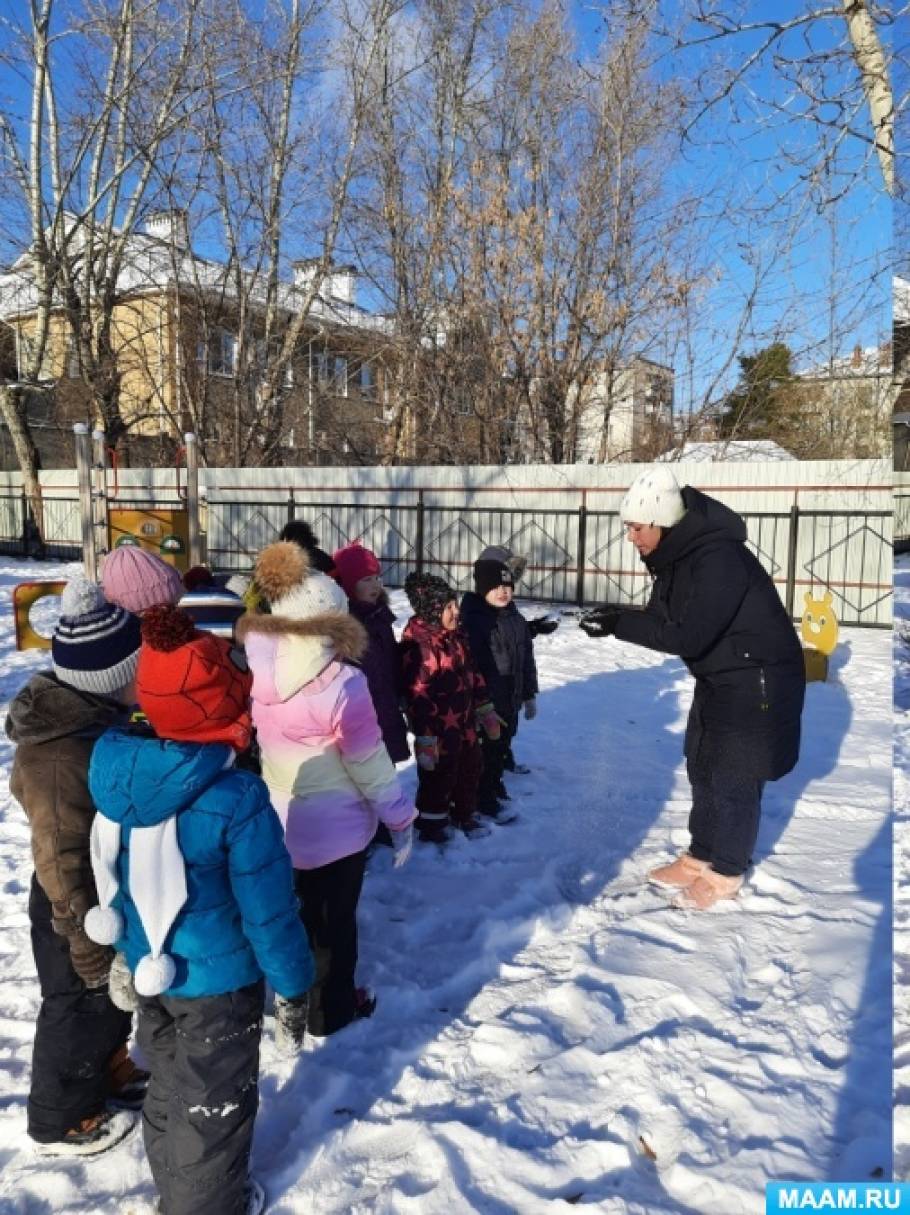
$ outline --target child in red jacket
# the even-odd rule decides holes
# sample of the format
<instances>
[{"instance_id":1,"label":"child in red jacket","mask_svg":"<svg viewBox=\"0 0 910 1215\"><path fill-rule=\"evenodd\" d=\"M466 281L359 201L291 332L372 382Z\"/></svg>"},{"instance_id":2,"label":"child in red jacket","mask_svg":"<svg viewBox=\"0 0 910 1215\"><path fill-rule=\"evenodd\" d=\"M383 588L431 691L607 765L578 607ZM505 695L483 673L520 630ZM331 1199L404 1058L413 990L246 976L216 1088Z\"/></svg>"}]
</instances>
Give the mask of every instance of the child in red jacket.
<instances>
[{"instance_id":1,"label":"child in red jacket","mask_svg":"<svg viewBox=\"0 0 910 1215\"><path fill-rule=\"evenodd\" d=\"M415 613L403 630L401 645L403 687L409 721L415 736L415 754L418 762L417 827L420 840L440 843L448 839L448 822L469 836L489 833L474 814L482 766L482 759L477 730L480 725L490 737L499 737L500 722L489 699L484 681L474 666L465 635L460 628L456 594L439 576L413 573L406 578L404 590Z\"/></svg>"}]
</instances>

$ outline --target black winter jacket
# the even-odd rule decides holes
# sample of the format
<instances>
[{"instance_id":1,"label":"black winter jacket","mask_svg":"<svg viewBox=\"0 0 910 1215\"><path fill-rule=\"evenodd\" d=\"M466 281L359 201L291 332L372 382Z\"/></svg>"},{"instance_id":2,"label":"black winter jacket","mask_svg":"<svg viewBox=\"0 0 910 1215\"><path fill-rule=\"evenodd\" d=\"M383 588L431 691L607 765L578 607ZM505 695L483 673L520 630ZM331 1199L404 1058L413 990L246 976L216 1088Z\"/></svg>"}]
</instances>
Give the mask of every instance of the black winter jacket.
<instances>
[{"instance_id":1,"label":"black winter jacket","mask_svg":"<svg viewBox=\"0 0 910 1215\"><path fill-rule=\"evenodd\" d=\"M513 724L524 701L537 696L538 684L531 635L527 622L513 602L503 609L488 605L485 598L474 592L466 592L461 603L461 624L467 633L474 662L485 680L490 697L498 714Z\"/></svg>"},{"instance_id":2,"label":"black winter jacket","mask_svg":"<svg viewBox=\"0 0 910 1215\"><path fill-rule=\"evenodd\" d=\"M691 771L727 764L763 780L780 778L794 766L799 755L800 719L806 687L801 645L772 580L746 545L746 527L740 516L716 500L687 485L682 492L687 511L680 523L666 532L656 550L644 561L656 581L645 611L621 614L614 633L618 638L681 657L697 681L686 736L686 753Z\"/></svg>"}]
</instances>

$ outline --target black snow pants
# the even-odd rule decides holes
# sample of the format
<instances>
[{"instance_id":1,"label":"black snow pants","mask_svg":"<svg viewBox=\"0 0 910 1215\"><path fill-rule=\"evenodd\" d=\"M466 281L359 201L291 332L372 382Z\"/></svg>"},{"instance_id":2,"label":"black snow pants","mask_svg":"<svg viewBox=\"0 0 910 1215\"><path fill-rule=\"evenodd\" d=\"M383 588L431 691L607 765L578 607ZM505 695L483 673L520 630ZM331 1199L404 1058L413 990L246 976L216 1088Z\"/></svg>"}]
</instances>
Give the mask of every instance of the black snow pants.
<instances>
[{"instance_id":1,"label":"black snow pants","mask_svg":"<svg viewBox=\"0 0 910 1215\"><path fill-rule=\"evenodd\" d=\"M729 876L742 876L750 866L759 828L763 782L747 772L737 774L728 770L713 772L689 773L692 790L692 807L689 820L689 830L692 838L689 850L693 857L709 862L716 872Z\"/></svg>"},{"instance_id":2,"label":"black snow pants","mask_svg":"<svg viewBox=\"0 0 910 1215\"><path fill-rule=\"evenodd\" d=\"M185 998L162 996L139 999L138 1041L152 1075L143 1109L144 1140L151 1171L160 1195L162 1215L245 1215L248 1203L246 1191L254 1123L258 1105L258 1073L265 984L261 981L222 995Z\"/></svg>"},{"instance_id":3,"label":"black snow pants","mask_svg":"<svg viewBox=\"0 0 910 1215\"><path fill-rule=\"evenodd\" d=\"M316 1036L327 1036L341 1029L354 1019L356 1009L355 974L358 955L357 924L357 908L364 875L366 852L362 851L314 869L294 871L295 886L300 903L302 921L306 929L315 963L316 977L309 994L308 1030Z\"/></svg>"},{"instance_id":4,"label":"black snow pants","mask_svg":"<svg viewBox=\"0 0 910 1215\"><path fill-rule=\"evenodd\" d=\"M511 742L517 730L517 716L512 716L502 727L500 738L494 741L489 739L484 732L480 731L480 739L483 758L483 767L479 783L477 808L481 813L494 814L500 803L500 791L507 759L511 749Z\"/></svg>"},{"instance_id":5,"label":"black snow pants","mask_svg":"<svg viewBox=\"0 0 910 1215\"><path fill-rule=\"evenodd\" d=\"M88 989L72 967L67 940L52 929L52 908L44 891L33 874L29 903L32 948L40 985L42 1001L36 1025L27 1113L29 1136L41 1144L60 1141L66 1132L104 1109L108 1083L107 1062L129 1039L133 1019L110 1003L107 986Z\"/></svg>"}]
</instances>

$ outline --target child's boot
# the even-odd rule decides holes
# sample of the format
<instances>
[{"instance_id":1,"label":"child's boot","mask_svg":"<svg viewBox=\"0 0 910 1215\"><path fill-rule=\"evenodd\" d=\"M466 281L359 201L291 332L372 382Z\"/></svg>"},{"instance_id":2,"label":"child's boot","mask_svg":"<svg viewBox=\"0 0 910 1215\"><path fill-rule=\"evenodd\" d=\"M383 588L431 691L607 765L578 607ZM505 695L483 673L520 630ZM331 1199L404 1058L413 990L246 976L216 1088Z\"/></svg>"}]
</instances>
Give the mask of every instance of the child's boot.
<instances>
[{"instance_id":1,"label":"child's boot","mask_svg":"<svg viewBox=\"0 0 910 1215\"><path fill-rule=\"evenodd\" d=\"M112 1108L135 1110L142 1108L150 1077L150 1073L138 1067L129 1055L125 1043L111 1058L107 1065L108 1103Z\"/></svg>"},{"instance_id":2,"label":"child's boot","mask_svg":"<svg viewBox=\"0 0 910 1215\"><path fill-rule=\"evenodd\" d=\"M100 1113L83 1120L76 1126L67 1131L62 1139L49 1143L36 1143L36 1149L39 1154L50 1156L90 1156L105 1152L125 1138L138 1125L138 1120L128 1111L105 1110Z\"/></svg>"}]
</instances>

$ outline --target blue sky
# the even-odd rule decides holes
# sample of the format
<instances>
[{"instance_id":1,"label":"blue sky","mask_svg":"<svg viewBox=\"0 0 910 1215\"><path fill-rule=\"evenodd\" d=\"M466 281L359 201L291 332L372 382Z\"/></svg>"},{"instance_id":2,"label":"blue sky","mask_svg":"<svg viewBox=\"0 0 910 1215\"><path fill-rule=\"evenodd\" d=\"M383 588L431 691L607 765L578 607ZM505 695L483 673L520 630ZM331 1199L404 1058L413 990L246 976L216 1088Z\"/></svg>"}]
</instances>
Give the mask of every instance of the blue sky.
<instances>
[{"instance_id":1,"label":"blue sky","mask_svg":"<svg viewBox=\"0 0 910 1215\"><path fill-rule=\"evenodd\" d=\"M783 339L792 347L798 367L847 354L855 344L874 345L888 336L890 323L891 205L884 195L877 161L858 140L843 141L833 171L810 188L805 178L819 165L818 127L802 116L768 55L748 77L747 85L707 112L684 145L668 179L671 194L695 194L701 199L692 234L703 274L689 334L656 331L645 352L676 367L677 405L683 408L720 395L737 379L736 356ZM719 59L738 62L757 45L757 36L749 35L679 52L663 42L653 67L656 76L693 82L708 78ZM592 54L605 29L601 5L575 1L570 8L582 57ZM835 52L845 30L839 18L812 28L812 52ZM739 0L744 11L753 18L798 12L800 7L777 0ZM11 90L23 114L27 113L27 94L8 74L0 93ZM800 35L793 35L777 49L800 57L807 50ZM0 0L0 14L26 16L9 0ZM665 0L668 20L675 20L681 5ZM768 122L768 102L788 107ZM856 121L868 121L864 110Z\"/></svg>"},{"instance_id":2,"label":"blue sky","mask_svg":"<svg viewBox=\"0 0 910 1215\"><path fill-rule=\"evenodd\" d=\"M689 349L677 348L670 357L677 369L677 405L696 404L735 378L737 367L730 359L731 342L746 353L779 338L791 344L797 366L815 364L849 353L855 344L872 346L889 337L892 207L883 189L877 160L859 140L844 138L830 172L818 172L815 184L807 180L820 165L820 127L800 113L800 104L767 53L744 83L707 112L695 128L673 175L680 189L698 188L704 197L702 225L708 263L714 267L717 282L703 297ZM657 75L707 80L720 59L740 63L758 47L762 36L755 32L684 50L667 50L654 62ZM806 42L804 31L794 32L774 49L785 57L836 53L845 29L840 19L814 25ZM575 3L572 11L582 53L594 46L604 27L599 5ZM740 6L748 21L790 17L803 7L747 0ZM759 267L762 276L748 323L739 335L746 300L754 288ZM829 85L849 71L849 64L839 62L829 78ZM862 128L869 120L864 106L854 120ZM676 20L680 5L667 6L668 20ZM829 105L821 114L832 119L837 112ZM784 108L771 118L771 105Z\"/></svg>"}]
</instances>

